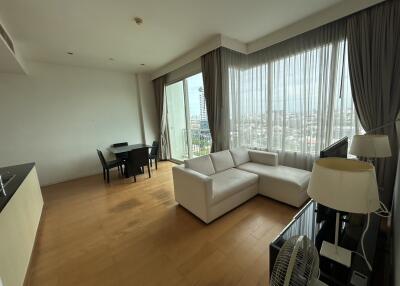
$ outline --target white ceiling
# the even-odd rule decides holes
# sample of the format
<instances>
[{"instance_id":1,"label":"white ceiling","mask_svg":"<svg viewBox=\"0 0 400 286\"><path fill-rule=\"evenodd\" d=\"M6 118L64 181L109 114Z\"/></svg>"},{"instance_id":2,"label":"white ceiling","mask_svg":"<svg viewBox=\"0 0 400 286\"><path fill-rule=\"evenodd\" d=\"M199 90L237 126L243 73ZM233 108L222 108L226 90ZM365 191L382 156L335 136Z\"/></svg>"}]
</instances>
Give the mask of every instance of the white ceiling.
<instances>
[{"instance_id":1,"label":"white ceiling","mask_svg":"<svg viewBox=\"0 0 400 286\"><path fill-rule=\"evenodd\" d=\"M132 72L153 71L192 49L215 34L222 34L245 43L250 42L317 12L343 1L341 0L170 0L23 0L0 0L0 19L11 35L18 50L24 59L71 65L113 69ZM144 23L138 27L131 19L135 16L143 17ZM73 56L67 55L68 50L74 52ZM110 56L116 61L109 61ZM140 66L143 62L146 66Z\"/></svg>"}]
</instances>

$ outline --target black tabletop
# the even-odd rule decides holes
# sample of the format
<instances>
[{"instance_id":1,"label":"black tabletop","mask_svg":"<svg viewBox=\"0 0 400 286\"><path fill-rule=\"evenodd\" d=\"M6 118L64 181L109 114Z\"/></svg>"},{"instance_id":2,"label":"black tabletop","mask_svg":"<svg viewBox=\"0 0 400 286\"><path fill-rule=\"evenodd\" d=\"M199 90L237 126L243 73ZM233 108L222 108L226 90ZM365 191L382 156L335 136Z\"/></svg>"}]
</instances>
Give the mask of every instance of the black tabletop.
<instances>
[{"instance_id":1,"label":"black tabletop","mask_svg":"<svg viewBox=\"0 0 400 286\"><path fill-rule=\"evenodd\" d=\"M0 213L11 199L34 166L34 163L28 163L26 164L18 165L0 168L0 175L4 176L4 178L8 178L12 177L12 179L6 184L5 188L6 196L0 191Z\"/></svg>"},{"instance_id":2,"label":"black tabletop","mask_svg":"<svg viewBox=\"0 0 400 286\"><path fill-rule=\"evenodd\" d=\"M109 151L114 154L116 154L128 152L135 149L147 148L151 148L152 147L151 145L141 144L134 144L132 145L116 147L109 147Z\"/></svg>"}]
</instances>

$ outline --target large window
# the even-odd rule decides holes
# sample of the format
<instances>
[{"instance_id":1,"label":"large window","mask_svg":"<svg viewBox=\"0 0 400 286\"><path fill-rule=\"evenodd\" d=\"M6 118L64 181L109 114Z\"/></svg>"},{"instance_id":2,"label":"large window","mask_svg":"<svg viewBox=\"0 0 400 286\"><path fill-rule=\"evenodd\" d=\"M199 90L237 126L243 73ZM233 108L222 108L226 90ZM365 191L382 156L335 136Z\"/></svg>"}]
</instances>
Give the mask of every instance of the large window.
<instances>
[{"instance_id":1,"label":"large window","mask_svg":"<svg viewBox=\"0 0 400 286\"><path fill-rule=\"evenodd\" d=\"M173 160L179 161L208 154L211 148L211 135L209 130L203 85L202 74L200 73L166 86L167 116L169 137L171 156Z\"/></svg>"},{"instance_id":2,"label":"large window","mask_svg":"<svg viewBox=\"0 0 400 286\"><path fill-rule=\"evenodd\" d=\"M231 147L243 146L264 149L280 153L281 163L302 168L311 168L314 158L319 155L319 151L342 137L347 136L351 139L353 135L362 132L354 107L352 100L347 59L347 44L345 40L329 43L296 52L291 52L283 56L271 56L267 54L258 61L254 59L243 62L237 61L228 68L229 87Z\"/></svg>"}]
</instances>

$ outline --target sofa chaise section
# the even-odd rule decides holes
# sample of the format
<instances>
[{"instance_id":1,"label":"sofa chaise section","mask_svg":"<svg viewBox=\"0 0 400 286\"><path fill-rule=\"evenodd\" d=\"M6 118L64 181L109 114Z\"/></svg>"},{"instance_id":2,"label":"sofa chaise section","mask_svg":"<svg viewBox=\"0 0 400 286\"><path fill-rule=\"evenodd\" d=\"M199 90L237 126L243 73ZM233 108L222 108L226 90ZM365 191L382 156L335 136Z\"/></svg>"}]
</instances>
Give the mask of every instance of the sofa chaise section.
<instances>
[{"instance_id":1,"label":"sofa chaise section","mask_svg":"<svg viewBox=\"0 0 400 286\"><path fill-rule=\"evenodd\" d=\"M301 207L308 198L306 191L310 175L308 171L298 169L280 165L276 166L261 165L257 163L250 162L237 167L241 170L253 173L259 175L259 193L263 195L296 207Z\"/></svg>"}]
</instances>

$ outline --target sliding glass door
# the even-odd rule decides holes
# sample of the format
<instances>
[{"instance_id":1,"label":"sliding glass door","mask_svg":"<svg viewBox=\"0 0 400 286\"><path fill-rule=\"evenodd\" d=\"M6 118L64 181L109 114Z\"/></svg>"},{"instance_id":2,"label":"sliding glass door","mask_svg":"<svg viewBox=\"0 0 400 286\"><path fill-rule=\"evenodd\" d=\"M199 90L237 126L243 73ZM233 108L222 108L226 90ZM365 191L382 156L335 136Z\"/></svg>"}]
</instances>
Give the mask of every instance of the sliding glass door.
<instances>
[{"instance_id":1,"label":"sliding glass door","mask_svg":"<svg viewBox=\"0 0 400 286\"><path fill-rule=\"evenodd\" d=\"M208 124L202 77L202 73L199 73L172 84L166 86L167 115L169 138L171 155L171 159L179 161L208 154L211 148L211 137Z\"/></svg>"}]
</instances>

